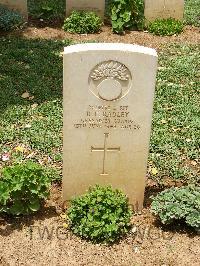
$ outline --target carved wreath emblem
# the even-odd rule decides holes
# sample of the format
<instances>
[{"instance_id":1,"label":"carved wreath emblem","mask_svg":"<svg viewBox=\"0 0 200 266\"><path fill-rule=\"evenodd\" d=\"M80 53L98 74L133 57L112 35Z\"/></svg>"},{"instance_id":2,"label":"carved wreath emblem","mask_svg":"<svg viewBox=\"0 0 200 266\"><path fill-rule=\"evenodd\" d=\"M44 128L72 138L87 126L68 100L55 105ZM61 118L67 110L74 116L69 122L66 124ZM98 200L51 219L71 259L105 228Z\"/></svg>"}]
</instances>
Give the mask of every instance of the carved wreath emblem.
<instances>
[{"instance_id":1,"label":"carved wreath emblem","mask_svg":"<svg viewBox=\"0 0 200 266\"><path fill-rule=\"evenodd\" d=\"M130 86L131 76L130 72L127 67L123 64L119 62L115 61L108 61L101 63L94 68L91 72L90 77L90 89L94 95L101 99L109 101L117 100L121 98L127 94L129 90Z\"/></svg>"},{"instance_id":2,"label":"carved wreath emblem","mask_svg":"<svg viewBox=\"0 0 200 266\"><path fill-rule=\"evenodd\" d=\"M127 75L127 69L125 66L118 62L111 61L110 63L106 63L106 64L103 63L98 66L93 72L91 78L94 80L99 80L105 77L108 78L108 77L113 78L117 78L121 80L125 81L129 79L129 75Z\"/></svg>"}]
</instances>

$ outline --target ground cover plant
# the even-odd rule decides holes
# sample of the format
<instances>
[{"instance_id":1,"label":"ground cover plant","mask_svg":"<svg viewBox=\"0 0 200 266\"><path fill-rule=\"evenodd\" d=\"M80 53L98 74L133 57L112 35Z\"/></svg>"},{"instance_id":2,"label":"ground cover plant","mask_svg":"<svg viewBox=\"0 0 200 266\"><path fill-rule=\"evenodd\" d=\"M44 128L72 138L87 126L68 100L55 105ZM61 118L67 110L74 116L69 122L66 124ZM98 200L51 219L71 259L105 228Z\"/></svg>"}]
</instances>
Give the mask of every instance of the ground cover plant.
<instances>
[{"instance_id":1,"label":"ground cover plant","mask_svg":"<svg viewBox=\"0 0 200 266\"><path fill-rule=\"evenodd\" d=\"M29 13L32 18L49 20L52 21L55 19L64 19L65 15L65 7L66 1L64 0L28 0L28 5Z\"/></svg>"},{"instance_id":2,"label":"ground cover plant","mask_svg":"<svg viewBox=\"0 0 200 266\"><path fill-rule=\"evenodd\" d=\"M1 56L0 65L0 99L0 140L0 146L1 166L29 158L33 158L51 167L52 166L60 171L62 167L62 55L63 46L68 45L69 41L32 40L1 37L0 46ZM198 130L199 108L199 81L198 74L199 50L197 45L173 45L164 49L159 55L159 68L157 77L156 96L153 117L153 128L150 145L150 153L148 167L149 176L161 183L167 178L189 182L199 183L199 164L198 160L199 146Z\"/></svg>"},{"instance_id":3,"label":"ground cover plant","mask_svg":"<svg viewBox=\"0 0 200 266\"><path fill-rule=\"evenodd\" d=\"M91 187L87 193L72 200L69 208L67 212L67 216L69 220L71 230L80 237L85 238L94 242L113 243L129 231L130 227L130 221L132 213L128 203L128 199L121 191L112 189L112 187L108 187L94 186L96 187Z\"/></svg>"},{"instance_id":4,"label":"ground cover plant","mask_svg":"<svg viewBox=\"0 0 200 266\"><path fill-rule=\"evenodd\" d=\"M63 27L64 30L70 32L70 33L87 34L92 33L96 33L100 31L102 25L102 21L100 17L95 14L94 12L82 11L73 11L71 15L67 18L65 19Z\"/></svg>"},{"instance_id":5,"label":"ground cover plant","mask_svg":"<svg viewBox=\"0 0 200 266\"><path fill-rule=\"evenodd\" d=\"M153 22L150 23L147 28L149 32L155 34L155 35L164 36L170 36L176 34L180 34L183 30L183 23L180 21L176 20L172 18L167 18L169 19L158 19Z\"/></svg>"},{"instance_id":6,"label":"ground cover plant","mask_svg":"<svg viewBox=\"0 0 200 266\"><path fill-rule=\"evenodd\" d=\"M185 13L184 20L185 24L190 25L197 26L195 27L200 27L200 1L198 0L185 0L185 4L184 9L185 7Z\"/></svg>"},{"instance_id":7,"label":"ground cover plant","mask_svg":"<svg viewBox=\"0 0 200 266\"><path fill-rule=\"evenodd\" d=\"M160 193L154 198L151 206L151 210L154 214L158 216L163 224L172 224L178 221L185 221L189 225L197 230L200 230L200 187L190 186L185 187L177 188L171 188L164 191Z\"/></svg>"},{"instance_id":8,"label":"ground cover plant","mask_svg":"<svg viewBox=\"0 0 200 266\"><path fill-rule=\"evenodd\" d=\"M199 183L199 146L200 146L198 134L199 122L199 75L198 77L200 55L198 45L174 45L169 47L164 51L159 53L159 65L157 77L156 98L154 103L153 124L153 128L150 146L150 153L149 164L152 164L151 171L161 184L167 177L171 177L176 180Z\"/></svg>"},{"instance_id":9,"label":"ground cover plant","mask_svg":"<svg viewBox=\"0 0 200 266\"><path fill-rule=\"evenodd\" d=\"M5 31L10 31L19 27L24 23L24 19L23 19L22 15L15 11L11 10L4 6L0 4L0 30Z\"/></svg>"},{"instance_id":10,"label":"ground cover plant","mask_svg":"<svg viewBox=\"0 0 200 266\"><path fill-rule=\"evenodd\" d=\"M0 178L0 213L6 213L14 215L27 214L38 211L40 209L42 201L44 201L49 196L49 192L51 183L51 179L46 170L42 166L31 161L27 161L25 164L23 163L12 166L5 167L2 171Z\"/></svg>"}]
</instances>

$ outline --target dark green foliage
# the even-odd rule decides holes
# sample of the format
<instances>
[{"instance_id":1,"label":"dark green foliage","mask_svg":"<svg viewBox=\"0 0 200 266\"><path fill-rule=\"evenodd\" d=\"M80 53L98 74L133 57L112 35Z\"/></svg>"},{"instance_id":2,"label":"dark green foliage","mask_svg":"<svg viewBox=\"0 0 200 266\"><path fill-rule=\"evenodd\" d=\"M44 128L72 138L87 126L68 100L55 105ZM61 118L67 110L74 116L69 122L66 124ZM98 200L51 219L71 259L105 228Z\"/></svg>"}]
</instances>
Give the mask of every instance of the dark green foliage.
<instances>
[{"instance_id":1,"label":"dark green foliage","mask_svg":"<svg viewBox=\"0 0 200 266\"><path fill-rule=\"evenodd\" d=\"M30 16L34 18L44 19L48 21L52 21L55 19L64 19L65 15L65 4L66 0L30 0L28 1Z\"/></svg>"},{"instance_id":2,"label":"dark green foliage","mask_svg":"<svg viewBox=\"0 0 200 266\"><path fill-rule=\"evenodd\" d=\"M130 226L131 210L129 207L127 198L122 192L118 190L114 190L110 187L95 186L95 187L89 189L88 193L82 196L76 198L71 201L71 206L67 213L72 231L79 236L85 238L94 242L98 242L111 243L118 239L123 235L128 232Z\"/></svg>"},{"instance_id":3,"label":"dark green foliage","mask_svg":"<svg viewBox=\"0 0 200 266\"><path fill-rule=\"evenodd\" d=\"M158 216L163 224L168 224L172 223L177 220L183 220L189 225L193 227L198 230L200 229L200 187L190 186L185 187L177 188L171 188L164 191L159 194L154 198L151 207L151 212Z\"/></svg>"},{"instance_id":4,"label":"dark green foliage","mask_svg":"<svg viewBox=\"0 0 200 266\"><path fill-rule=\"evenodd\" d=\"M131 29L135 28L140 30L143 29L144 19L144 4L142 0L114 0L116 1L112 1L110 5L110 9L112 25L113 32L121 34L122 33L127 29Z\"/></svg>"},{"instance_id":5,"label":"dark green foliage","mask_svg":"<svg viewBox=\"0 0 200 266\"><path fill-rule=\"evenodd\" d=\"M181 33L183 30L183 23L180 21L176 20L172 18L168 18L170 19L158 19L148 25L148 31L156 35L163 36L170 36L172 35Z\"/></svg>"},{"instance_id":6,"label":"dark green foliage","mask_svg":"<svg viewBox=\"0 0 200 266\"><path fill-rule=\"evenodd\" d=\"M184 20L185 24L189 25L193 25L197 27L200 27L200 1L198 0L185 0L185 11Z\"/></svg>"},{"instance_id":7,"label":"dark green foliage","mask_svg":"<svg viewBox=\"0 0 200 266\"><path fill-rule=\"evenodd\" d=\"M7 31L13 30L14 29L22 25L24 21L22 16L17 12L12 10L10 10L2 5L0 5L0 30Z\"/></svg>"},{"instance_id":8,"label":"dark green foliage","mask_svg":"<svg viewBox=\"0 0 200 266\"><path fill-rule=\"evenodd\" d=\"M51 184L51 179L45 169L39 165L29 160L26 164L19 164L12 167L5 167L2 172L2 176L0 179L0 213L4 213L3 212L14 215L28 214L39 210L41 202L48 197L49 193L49 189Z\"/></svg>"},{"instance_id":9,"label":"dark green foliage","mask_svg":"<svg viewBox=\"0 0 200 266\"><path fill-rule=\"evenodd\" d=\"M71 33L85 34L88 33L96 33L100 31L102 24L101 18L97 16L94 12L78 11L73 11L71 15L67 18L65 19L63 29Z\"/></svg>"}]
</instances>

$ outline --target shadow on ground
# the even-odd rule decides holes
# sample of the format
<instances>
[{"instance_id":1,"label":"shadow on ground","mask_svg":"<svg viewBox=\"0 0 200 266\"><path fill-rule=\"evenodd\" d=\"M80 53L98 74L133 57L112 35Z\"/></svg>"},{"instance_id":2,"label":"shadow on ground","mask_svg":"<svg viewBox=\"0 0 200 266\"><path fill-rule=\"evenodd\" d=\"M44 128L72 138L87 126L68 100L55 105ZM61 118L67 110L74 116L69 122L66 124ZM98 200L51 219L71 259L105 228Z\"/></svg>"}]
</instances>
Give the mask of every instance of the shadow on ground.
<instances>
[{"instance_id":1,"label":"shadow on ground","mask_svg":"<svg viewBox=\"0 0 200 266\"><path fill-rule=\"evenodd\" d=\"M20 231L25 227L31 228L35 221L44 221L53 217L59 216L58 215L56 212L56 208L51 206L49 207L44 207L37 213L33 215L14 217L10 217L6 215L0 217L0 235L3 236L8 236L12 234L14 230L19 231Z\"/></svg>"},{"instance_id":2,"label":"shadow on ground","mask_svg":"<svg viewBox=\"0 0 200 266\"><path fill-rule=\"evenodd\" d=\"M40 104L40 103L57 99L62 98L62 57L61 52L63 51L63 47L68 44L61 41L57 41L34 39L35 40L18 37L12 37L0 36L0 112L2 113L9 105L28 105L32 102ZM24 100L21 96L25 92L29 92L30 97Z\"/></svg>"}]
</instances>

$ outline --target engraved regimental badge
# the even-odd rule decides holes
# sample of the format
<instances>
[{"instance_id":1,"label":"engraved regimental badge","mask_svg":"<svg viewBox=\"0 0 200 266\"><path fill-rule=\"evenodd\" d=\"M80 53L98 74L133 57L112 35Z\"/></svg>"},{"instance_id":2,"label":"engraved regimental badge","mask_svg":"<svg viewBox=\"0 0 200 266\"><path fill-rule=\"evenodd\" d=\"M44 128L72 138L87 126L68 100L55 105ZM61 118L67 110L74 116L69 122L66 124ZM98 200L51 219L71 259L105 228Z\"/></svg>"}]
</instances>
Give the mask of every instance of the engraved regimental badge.
<instances>
[{"instance_id":1,"label":"engraved regimental badge","mask_svg":"<svg viewBox=\"0 0 200 266\"><path fill-rule=\"evenodd\" d=\"M95 96L103 100L109 101L113 101L118 100L127 95L130 89L132 79L131 74L128 68L123 64L119 62L110 60L112 61L106 61L99 64L95 67L93 69L90 74L89 80L90 90Z\"/></svg>"}]
</instances>

